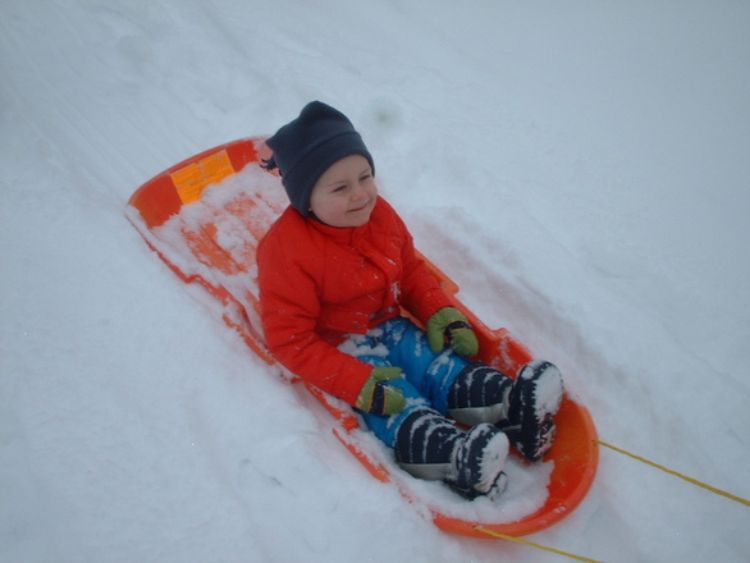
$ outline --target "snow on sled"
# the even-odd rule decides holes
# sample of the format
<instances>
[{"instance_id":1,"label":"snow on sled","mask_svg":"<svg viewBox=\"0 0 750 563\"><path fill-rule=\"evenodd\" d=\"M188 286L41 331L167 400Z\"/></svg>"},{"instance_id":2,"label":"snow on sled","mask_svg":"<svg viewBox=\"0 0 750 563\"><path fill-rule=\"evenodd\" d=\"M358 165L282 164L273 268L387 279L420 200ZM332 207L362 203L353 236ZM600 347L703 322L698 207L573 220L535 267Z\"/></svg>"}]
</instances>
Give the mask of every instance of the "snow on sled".
<instances>
[{"instance_id":1,"label":"snow on sled","mask_svg":"<svg viewBox=\"0 0 750 563\"><path fill-rule=\"evenodd\" d=\"M216 147L175 165L144 184L131 197L126 215L149 245L184 283L201 285L212 296L225 323L237 331L252 350L268 364L279 365L265 347L260 321L255 252L258 242L288 204L278 176L259 167L260 159L270 155L262 138L247 138ZM521 483L515 495L527 499L526 503L509 499L510 488L494 502L484 499L467 502L436 482L419 481L398 468L384 447L366 430L349 406L312 386L303 384L332 416L333 433L376 479L395 483L408 499L428 513L437 526L447 532L477 537L519 536L539 531L563 519L583 500L593 481L598 463L597 433L588 411L566 394L556 419L558 431L555 443L540 464L528 465L516 458L509 481ZM458 286L432 263L422 256L435 272L456 307L464 312L475 327L480 344L479 359L514 377L521 367L532 359L530 352L504 329L491 330L457 299Z\"/></svg>"}]
</instances>

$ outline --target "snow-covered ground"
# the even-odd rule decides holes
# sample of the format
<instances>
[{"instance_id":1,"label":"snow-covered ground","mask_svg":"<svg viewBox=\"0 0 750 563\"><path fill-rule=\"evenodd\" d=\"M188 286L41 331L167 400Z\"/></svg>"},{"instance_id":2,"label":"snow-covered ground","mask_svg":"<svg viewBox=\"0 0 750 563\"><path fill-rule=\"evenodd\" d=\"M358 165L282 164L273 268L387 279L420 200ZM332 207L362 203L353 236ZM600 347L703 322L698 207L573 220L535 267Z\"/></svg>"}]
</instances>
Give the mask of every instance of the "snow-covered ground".
<instances>
[{"instance_id":1,"label":"snow-covered ground","mask_svg":"<svg viewBox=\"0 0 750 563\"><path fill-rule=\"evenodd\" d=\"M408 221L420 248L462 285L462 299L491 326L507 326L536 353L561 366L569 389L590 408L602 438L745 498L750 497L750 380L750 265L746 248L750 233L750 5L742 2L444 1L207 1L3 0L0 11L0 561L7 562L258 561L560 561L562 557L506 542L470 540L442 534L391 487L376 482L344 451L302 394L268 370L149 250L122 214L129 195L152 175L192 154L235 138L272 132L312 99L322 99L350 115L374 154L381 190ZM750 509L603 449L599 474L585 503L561 523L530 540L604 561L746 561L750 556Z\"/></svg>"}]
</instances>

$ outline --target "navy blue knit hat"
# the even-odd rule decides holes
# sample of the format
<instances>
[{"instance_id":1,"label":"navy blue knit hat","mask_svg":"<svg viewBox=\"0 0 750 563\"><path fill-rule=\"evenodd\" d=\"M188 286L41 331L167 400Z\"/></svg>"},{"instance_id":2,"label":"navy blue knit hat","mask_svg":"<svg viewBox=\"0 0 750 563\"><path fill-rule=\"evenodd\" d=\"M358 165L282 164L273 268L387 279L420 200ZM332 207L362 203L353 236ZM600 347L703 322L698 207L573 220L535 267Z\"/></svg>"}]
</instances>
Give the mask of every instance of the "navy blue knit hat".
<instances>
[{"instance_id":1,"label":"navy blue knit hat","mask_svg":"<svg viewBox=\"0 0 750 563\"><path fill-rule=\"evenodd\" d=\"M268 169L279 168L282 176L282 181L292 206L304 216L310 216L310 199L313 188L320 177L329 167L342 158L357 154L364 156L368 161L374 173L374 166L372 158L361 137L347 117L337 110L319 101L313 101L305 106L298 117L282 127L265 142L273 150L273 156L265 162Z\"/></svg>"}]
</instances>

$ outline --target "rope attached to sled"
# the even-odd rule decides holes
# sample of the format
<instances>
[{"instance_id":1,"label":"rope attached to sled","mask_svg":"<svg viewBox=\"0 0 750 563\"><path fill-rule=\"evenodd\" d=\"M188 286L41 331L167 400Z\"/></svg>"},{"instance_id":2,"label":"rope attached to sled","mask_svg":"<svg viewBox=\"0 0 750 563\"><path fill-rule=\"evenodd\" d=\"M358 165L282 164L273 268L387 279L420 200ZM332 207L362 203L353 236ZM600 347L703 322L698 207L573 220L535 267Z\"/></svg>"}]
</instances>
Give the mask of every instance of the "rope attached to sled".
<instances>
[{"instance_id":1,"label":"rope attached to sled","mask_svg":"<svg viewBox=\"0 0 750 563\"><path fill-rule=\"evenodd\" d=\"M586 563L603 563L602 561L588 558L547 546L518 537L509 535L489 529L482 526L475 526L475 530L496 538L502 539L526 546L541 550L547 552L563 556L574 560Z\"/></svg>"},{"instance_id":2,"label":"rope attached to sled","mask_svg":"<svg viewBox=\"0 0 750 563\"><path fill-rule=\"evenodd\" d=\"M750 507L750 500L746 499L710 485L706 483L664 466L638 455L599 439L597 442L602 446L610 449L638 461L660 470L666 473L674 476L717 495L724 497L744 505Z\"/></svg>"},{"instance_id":3,"label":"rope attached to sled","mask_svg":"<svg viewBox=\"0 0 750 563\"><path fill-rule=\"evenodd\" d=\"M744 498L708 484L704 482L662 465L605 441L597 438L597 443L602 446L671 475L679 478L691 484L704 489L710 492L741 504L750 507L750 500ZM559 555L578 561L589 563L602 563L601 561L581 556L534 542L529 540L495 531L482 526L477 526L473 529L489 536Z\"/></svg>"}]
</instances>

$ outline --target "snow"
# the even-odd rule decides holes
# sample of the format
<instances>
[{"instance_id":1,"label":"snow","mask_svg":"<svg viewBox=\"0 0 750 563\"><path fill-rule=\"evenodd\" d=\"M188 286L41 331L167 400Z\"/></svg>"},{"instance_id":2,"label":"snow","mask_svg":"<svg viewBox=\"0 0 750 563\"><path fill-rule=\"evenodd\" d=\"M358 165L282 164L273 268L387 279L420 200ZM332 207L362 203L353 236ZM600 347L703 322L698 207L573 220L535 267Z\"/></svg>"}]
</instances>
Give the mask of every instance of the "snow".
<instances>
[{"instance_id":1,"label":"snow","mask_svg":"<svg viewBox=\"0 0 750 563\"><path fill-rule=\"evenodd\" d=\"M560 366L568 390L588 405L603 439L748 499L750 286L747 246L750 203L750 6L741 2L474 2L273 2L6 0L0 8L0 164L3 202L0 215L0 561L560 561L560 556L505 542L470 540L442 534L393 488L372 479L340 445L309 398L254 357L235 334L210 316L198 292L183 285L149 250L123 214L131 192L156 173L201 150L241 137L272 132L314 98L343 110L357 124L374 156L380 189L405 218L422 250L460 283L462 299L490 326L506 326L536 353ZM541 544L606 561L746 561L750 553L749 510L603 448L599 472L587 500L562 523L529 538Z\"/></svg>"},{"instance_id":2,"label":"snow","mask_svg":"<svg viewBox=\"0 0 750 563\"><path fill-rule=\"evenodd\" d=\"M383 332L381 328L375 328L368 331L366 335L350 334L347 339L338 346L339 350L347 354L354 356L373 356L383 358L387 357L389 352L387 348L382 342L378 342L373 340L381 336Z\"/></svg>"}]
</instances>

